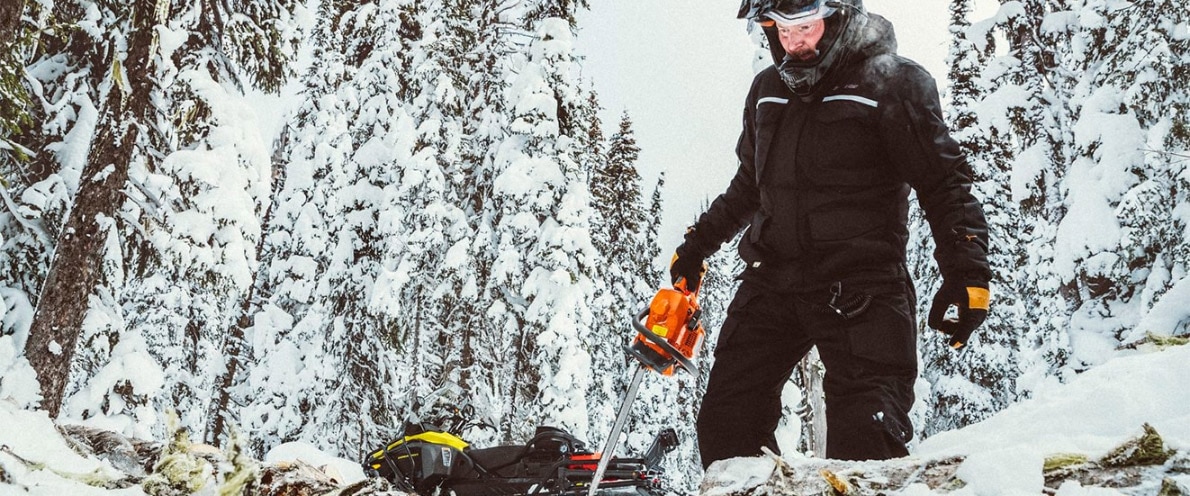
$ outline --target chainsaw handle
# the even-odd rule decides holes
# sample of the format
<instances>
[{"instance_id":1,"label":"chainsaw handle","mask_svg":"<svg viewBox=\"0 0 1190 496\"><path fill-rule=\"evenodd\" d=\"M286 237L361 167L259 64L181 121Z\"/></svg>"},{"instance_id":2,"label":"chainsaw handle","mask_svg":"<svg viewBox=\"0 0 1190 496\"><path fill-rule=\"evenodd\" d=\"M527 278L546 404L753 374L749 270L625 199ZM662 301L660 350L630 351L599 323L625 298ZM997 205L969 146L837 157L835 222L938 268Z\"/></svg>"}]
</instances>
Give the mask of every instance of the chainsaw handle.
<instances>
[{"instance_id":1,"label":"chainsaw handle","mask_svg":"<svg viewBox=\"0 0 1190 496\"><path fill-rule=\"evenodd\" d=\"M649 308L644 308L633 320L633 326L644 339L661 348L674 359L675 359L682 368L694 376L698 376L698 370L694 363L675 348L663 337L658 335L645 327L641 320L648 318L649 312Z\"/></svg>"},{"instance_id":2,"label":"chainsaw handle","mask_svg":"<svg viewBox=\"0 0 1190 496\"><path fill-rule=\"evenodd\" d=\"M677 281L673 283L672 287L680 292L684 295L692 297L693 301L697 303L702 284L696 287L694 291L690 291L687 286L689 281L684 277L680 277Z\"/></svg>"}]
</instances>

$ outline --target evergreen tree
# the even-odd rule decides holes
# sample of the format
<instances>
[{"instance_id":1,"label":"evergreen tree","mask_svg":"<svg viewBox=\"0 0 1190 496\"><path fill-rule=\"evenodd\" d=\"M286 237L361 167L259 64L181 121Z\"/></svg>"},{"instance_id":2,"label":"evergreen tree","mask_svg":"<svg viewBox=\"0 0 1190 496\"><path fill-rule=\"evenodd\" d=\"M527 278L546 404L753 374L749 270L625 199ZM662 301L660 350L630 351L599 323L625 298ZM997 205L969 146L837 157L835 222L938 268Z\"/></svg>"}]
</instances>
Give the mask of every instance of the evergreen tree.
<instances>
[{"instance_id":1,"label":"evergreen tree","mask_svg":"<svg viewBox=\"0 0 1190 496\"><path fill-rule=\"evenodd\" d=\"M1080 77L1070 96L1070 108L1077 110L1070 134L1072 160L1067 180L1062 184L1064 215L1056 230L1055 272L1062 277L1065 300L1071 309L1071 333L1080 345L1074 348L1074 367L1092 366L1104 360L1104 348L1114 348L1138 325L1164 293L1179 282L1186 268L1186 221L1177 212L1185 207L1185 160L1167 151L1186 150L1187 92L1183 85L1170 85L1171 79L1187 73L1186 37L1175 33L1190 26L1190 15L1170 2L1142 1L1124 10L1109 1L1082 1L1077 12L1079 22L1065 25L1071 52L1059 61ZM1150 331L1175 333L1176 326L1158 326ZM1152 12L1162 13L1155 23Z\"/></svg>"},{"instance_id":2,"label":"evergreen tree","mask_svg":"<svg viewBox=\"0 0 1190 496\"><path fill-rule=\"evenodd\" d=\"M582 173L590 181L595 169L605 163L607 159L605 148L607 144L603 131L603 123L599 116L603 108L595 91L589 89L586 104L580 108L577 120L587 132L576 136L580 149L585 151L580 157L580 168Z\"/></svg>"},{"instance_id":3,"label":"evergreen tree","mask_svg":"<svg viewBox=\"0 0 1190 496\"><path fill-rule=\"evenodd\" d=\"M465 407L469 405L482 417L474 420L504 427L513 411L524 406L509 402L514 380L513 358L518 354L514 337L518 330L500 317L502 306L492 306L500 298L489 289L493 266L498 255L491 250L496 218L492 207L494 178L498 173L499 156L512 116L506 94L523 56L516 29L520 21L510 10L488 2L462 1L459 19L455 28L459 56L445 64L460 68L455 74L463 103L460 116L462 143L451 180L450 200L465 212L470 236L469 246L455 245L462 260L449 269L456 281L464 283L466 290L455 306L453 328L441 332L465 332L459 363L460 369L458 390L467 392L458 402ZM488 429L469 432L477 442L513 441L506 429Z\"/></svg>"},{"instance_id":4,"label":"evergreen tree","mask_svg":"<svg viewBox=\"0 0 1190 496\"><path fill-rule=\"evenodd\" d=\"M641 178L635 166L641 150L636 144L630 116L625 112L621 117L619 129L608 141L605 161L596 165L591 176L591 188L596 214L594 218L594 241L604 260L600 265L603 278L598 308L604 312L600 327L606 331L595 335L604 341L594 343L597 370L606 371L601 390L593 393L600 416L607 421L595 425L598 430L606 430L614 418L614 408L620 405L614 399L622 397L631 376L639 365L624 353L623 347L636 337L629 320L647 307L661 281L655 265L658 252L657 237L660 221L660 199L662 178L654 190L653 204L647 212L641 201ZM629 435L624 451L644 452L661 429L669 427L674 408L679 408L678 395L690 390L681 388L685 372L676 372L677 378L648 377L640 387L631 419L625 429ZM600 446L607 440L599 439Z\"/></svg>"},{"instance_id":5,"label":"evergreen tree","mask_svg":"<svg viewBox=\"0 0 1190 496\"><path fill-rule=\"evenodd\" d=\"M55 254L42 290L26 347L26 356L37 371L43 394L42 406L53 416L59 414L77 343L90 310L107 317L119 314L113 290L122 277L121 255L115 225L130 164L145 159L144 148L149 140L140 130L151 128L152 97L156 87L154 75L154 55L158 41L156 28L163 23L154 2L145 0L126 5L112 5L110 30L106 34L113 46L126 47L126 51L113 59L123 61L115 65L97 124L98 133L89 153L70 215L56 244Z\"/></svg>"},{"instance_id":6,"label":"evergreen tree","mask_svg":"<svg viewBox=\"0 0 1190 496\"><path fill-rule=\"evenodd\" d=\"M663 216L663 194L665 183L665 173L661 172L652 191L642 239L645 244L642 249L637 272L646 283L654 286L663 282L668 276L657 263L661 261L661 247L657 241L660 237L661 223Z\"/></svg>"},{"instance_id":7,"label":"evergreen tree","mask_svg":"<svg viewBox=\"0 0 1190 496\"><path fill-rule=\"evenodd\" d=\"M481 329L473 328L470 314L477 310L478 283L473 272L474 227L466 209L468 192L461 186L476 164L466 156L469 113L467 107L472 98L485 99L479 95L469 95L472 72L477 69L470 61L482 43L478 34L493 31L492 18L486 7L470 1L445 2L444 15L425 18L425 36L411 47L424 51L424 56L412 62L414 75L407 88L412 106L411 117L417 128L410 158L395 165L401 173L389 194L395 205L392 231L387 232L394 260L386 262L397 268L394 273L404 279L399 293L394 293L393 304L415 318L401 319L402 332L413 339L401 341L406 356L420 373L412 379L409 417L418 418L435 415L442 405L471 410L473 397L482 405L492 402L491 393L477 391L485 381L474 379L475 368L474 335Z\"/></svg>"},{"instance_id":8,"label":"evergreen tree","mask_svg":"<svg viewBox=\"0 0 1190 496\"><path fill-rule=\"evenodd\" d=\"M1070 123L1069 107L1064 98L1071 87L1065 72L1054 67L1055 57L1052 31L1042 31L1041 26L1048 12L1062 9L1060 5L1048 6L1042 2L1031 1L1023 3L1023 11L1012 12L1002 25L1008 41L1008 55L998 60L983 77L997 80L999 85L989 85L990 98L1004 98L1004 122L995 123L998 130L1009 135L1013 153L1004 153L1012 163L1011 192L1021 214L1018 243L1023 245L1028 257L1028 269L1019 280L1020 287L1032 288L1030 297L1025 301L1027 327L1020 362L1022 380L1030 378L1018 388L1022 397L1043 383L1037 377L1052 377L1066 365L1070 351L1067 315L1069 311L1061 293L1061 280L1054 270L1054 247L1057 222L1064 214L1060 185L1066 173Z\"/></svg>"},{"instance_id":9,"label":"evergreen tree","mask_svg":"<svg viewBox=\"0 0 1190 496\"><path fill-rule=\"evenodd\" d=\"M1140 338L1144 331L1179 332L1187 314L1168 303L1181 296L1185 270L1185 224L1177 212L1185 206L1185 164L1177 155L1186 148L1187 90L1169 82L1186 73L1186 37L1172 34L1187 27L1186 11L1161 2L1136 2L1129 9L1104 1L1065 2L1005 2L994 23L983 23L1002 33L1009 46L1006 55L993 58L987 44L961 45L991 36L968 27L958 30L952 55L955 105L951 121L971 159L992 228L992 262L997 274L994 308L975 345L989 348L978 356L951 360L926 338L923 354L940 373L929 377L937 399L926 434L970 423L1054 380L1059 380L1106 360L1117 346Z\"/></svg>"},{"instance_id":10,"label":"evergreen tree","mask_svg":"<svg viewBox=\"0 0 1190 496\"><path fill-rule=\"evenodd\" d=\"M1013 152L1005 132L985 122L975 110L989 83L980 77L979 71L986 66L994 47L990 33L971 32L968 19L971 1L957 0L951 4L951 27L952 43L949 57L950 105L948 119L954 139L958 140L974 173L974 192L983 204L990 235L989 261L993 272L994 311L977 333L976 343L960 355L948 348L942 335L920 324L919 338L923 364L922 375L932 392L925 400L929 407L916 424L917 430L927 436L940 431L961 427L980 420L1005 407L1016 399L1016 379L1020 373L1017 358L1026 326L1021 281L1026 262L1023 247L1013 239L1021 233L1020 213L1011 191L1011 171L1008 159ZM933 238L919 208L915 209L912 218L913 240L910 261L919 296L918 315L927 315L932 298L942 281L932 258Z\"/></svg>"},{"instance_id":11,"label":"evergreen tree","mask_svg":"<svg viewBox=\"0 0 1190 496\"><path fill-rule=\"evenodd\" d=\"M645 215L641 201L640 176L636 169L635 164L639 157L640 149L636 144L630 116L625 112L621 117L619 131L610 138L605 163L596 165L590 181L594 205L599 214L595 230L596 247L613 263L621 264L621 268L628 268L620 262L638 251L634 249L640 241Z\"/></svg>"},{"instance_id":12,"label":"evergreen tree","mask_svg":"<svg viewBox=\"0 0 1190 496\"><path fill-rule=\"evenodd\" d=\"M526 61L506 94L513 110L508 132L495 158L491 210L494 261L486 289L494 302L490 315L500 330L512 332L512 349L517 350L512 371L510 404L530 404L534 406L513 412L502 430L523 439L542 419L571 431L580 438L586 438L588 419L584 393L589 380L590 357L585 335L593 321L587 306L594 283L595 252L589 233L590 198L578 168L576 141L563 117L582 102L573 78L569 24L556 18L541 20Z\"/></svg>"},{"instance_id":13,"label":"evergreen tree","mask_svg":"<svg viewBox=\"0 0 1190 496\"><path fill-rule=\"evenodd\" d=\"M12 137L21 135L32 123L30 112L31 103L28 91L24 83L26 58L31 47L33 39L33 30L22 19L25 8L23 0L13 0L0 7L0 98L5 104L0 110L0 157L4 157L4 162L27 160L30 150L12 141ZM6 189L4 174L0 172L0 186Z\"/></svg>"},{"instance_id":14,"label":"evergreen tree","mask_svg":"<svg viewBox=\"0 0 1190 496\"><path fill-rule=\"evenodd\" d=\"M257 441L305 439L335 452L354 455L390 434L398 419L394 408L410 378L397 376L398 308L392 304L392 282L386 263L391 242L388 238L405 212L396 212L391 188L398 182L401 162L410 160L417 136L412 118L389 96L403 90L407 23L417 8L403 1L359 5L328 0L320 6L321 20L315 32L316 62L305 78L305 101L293 126L282 187L277 194L276 226L265 242L268 265L262 287L269 300L256 312L254 325L249 331L249 367L235 397L244 405L241 419Z\"/></svg>"},{"instance_id":15,"label":"evergreen tree","mask_svg":"<svg viewBox=\"0 0 1190 496\"><path fill-rule=\"evenodd\" d=\"M74 28L84 13L72 3L9 2L4 17L13 22L12 38L4 53L9 60L3 63L5 101L13 103L3 108L5 127L1 132L0 161L0 232L4 238L0 256L0 285L20 293L20 299L37 304L57 238L69 211L87 153L86 145L94 134L97 115L98 88L108 67L100 49L99 33ZM22 105L31 98L41 103L37 105ZM27 77L30 83L27 88L22 82ZM63 29L47 29L52 25Z\"/></svg>"},{"instance_id":16,"label":"evergreen tree","mask_svg":"<svg viewBox=\"0 0 1190 496\"><path fill-rule=\"evenodd\" d=\"M287 23L296 1L259 0L242 5L242 13L184 5L170 13L174 33L186 35L181 46L162 46L163 64L157 76L163 88L159 108L172 110L157 117L164 157L159 164L150 163L130 170L132 183L144 185L126 208L128 218L140 218L145 233L126 258L136 261L136 271L123 296L128 331L145 337L153 355L165 370L167 392L155 402L159 409L175 408L184 424L202 433L219 413L211 411L221 389L220 377L236 357L225 355L234 336L239 306L254 280L261 218L269 200L270 156L267 137L259 134L256 115L245 111L244 91L251 86L274 92L289 74L289 62L296 48L297 28Z\"/></svg>"}]
</instances>

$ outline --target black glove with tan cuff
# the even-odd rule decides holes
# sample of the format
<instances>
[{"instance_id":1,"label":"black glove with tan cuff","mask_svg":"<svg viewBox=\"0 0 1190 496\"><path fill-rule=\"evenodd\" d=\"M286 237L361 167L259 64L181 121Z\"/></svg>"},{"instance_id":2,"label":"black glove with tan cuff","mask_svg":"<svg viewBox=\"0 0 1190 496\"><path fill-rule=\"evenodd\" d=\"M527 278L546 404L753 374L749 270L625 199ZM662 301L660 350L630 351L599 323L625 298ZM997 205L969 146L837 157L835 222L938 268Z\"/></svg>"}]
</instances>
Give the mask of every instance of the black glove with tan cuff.
<instances>
[{"instance_id":1,"label":"black glove with tan cuff","mask_svg":"<svg viewBox=\"0 0 1190 496\"><path fill-rule=\"evenodd\" d=\"M928 325L950 336L948 343L953 349L960 349L967 345L973 332L983 323L988 313L990 302L990 291L986 282L978 281L969 281L954 283L944 280L942 286L934 297L928 316Z\"/></svg>"}]
</instances>

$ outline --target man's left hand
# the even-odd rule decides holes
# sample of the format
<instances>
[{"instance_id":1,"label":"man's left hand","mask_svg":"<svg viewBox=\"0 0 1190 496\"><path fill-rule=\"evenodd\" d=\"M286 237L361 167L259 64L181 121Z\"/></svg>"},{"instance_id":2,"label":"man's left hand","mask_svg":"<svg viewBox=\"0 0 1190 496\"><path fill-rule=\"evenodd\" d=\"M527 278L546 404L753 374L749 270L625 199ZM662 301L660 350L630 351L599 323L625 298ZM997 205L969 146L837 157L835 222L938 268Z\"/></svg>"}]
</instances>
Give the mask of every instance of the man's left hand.
<instances>
[{"instance_id":1,"label":"man's left hand","mask_svg":"<svg viewBox=\"0 0 1190 496\"><path fill-rule=\"evenodd\" d=\"M933 299L928 318L928 325L950 336L948 343L953 349L960 349L968 343L971 335L984 321L988 313L990 301L990 293L987 282L969 281L959 284L944 281L940 289Z\"/></svg>"}]
</instances>

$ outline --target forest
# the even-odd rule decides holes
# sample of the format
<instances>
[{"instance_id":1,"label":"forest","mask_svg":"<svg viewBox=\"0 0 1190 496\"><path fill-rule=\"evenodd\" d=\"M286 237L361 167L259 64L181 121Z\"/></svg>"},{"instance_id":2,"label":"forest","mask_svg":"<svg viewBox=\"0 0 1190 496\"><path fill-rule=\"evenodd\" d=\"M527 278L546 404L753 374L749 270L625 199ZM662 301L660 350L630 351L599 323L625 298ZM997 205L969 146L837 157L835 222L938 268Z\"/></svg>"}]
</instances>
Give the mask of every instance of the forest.
<instances>
[{"instance_id":1,"label":"forest","mask_svg":"<svg viewBox=\"0 0 1190 496\"><path fill-rule=\"evenodd\" d=\"M578 71L572 43L585 0L319 0L165 1L5 0L0 18L0 398L66 420L145 438L163 438L168 411L199 441L218 446L238 431L255 454L297 439L351 459L392 437L406 421L433 421L448 412L464 412L490 427L469 434L477 443L522 441L539 425L560 426L593 444L602 442L629 377L624 324L668 278L655 245L666 192L664 179L646 183L636 168L639 153L629 112L616 123L601 122L599 97ZM992 19L970 19L971 0L953 0L948 74L938 74L950 127L968 155L991 229L993 311L968 350L955 354L923 321L919 334L921 370L914 419L918 439L977 422L1051 384L1065 382L1147 337L1190 334L1190 21L1182 0L1004 0ZM692 422L709 367L699 375L647 381L635 405L627 445L639 451L663 423L678 425L683 444L671 463L691 481L700 475ZM793 374L782 431L794 450L815 452L821 368L810 358ZM728 245L713 259L703 293L707 327L713 334L732 295L739 260ZM914 215L909 253L922 316L939 283L930 230L919 212Z\"/></svg>"}]
</instances>

